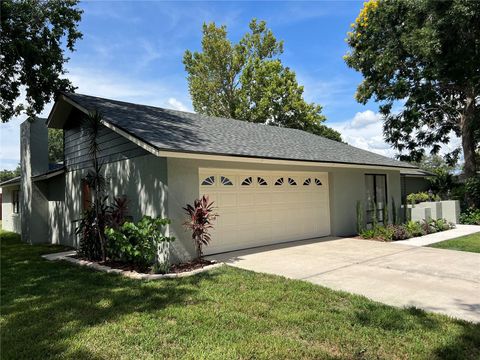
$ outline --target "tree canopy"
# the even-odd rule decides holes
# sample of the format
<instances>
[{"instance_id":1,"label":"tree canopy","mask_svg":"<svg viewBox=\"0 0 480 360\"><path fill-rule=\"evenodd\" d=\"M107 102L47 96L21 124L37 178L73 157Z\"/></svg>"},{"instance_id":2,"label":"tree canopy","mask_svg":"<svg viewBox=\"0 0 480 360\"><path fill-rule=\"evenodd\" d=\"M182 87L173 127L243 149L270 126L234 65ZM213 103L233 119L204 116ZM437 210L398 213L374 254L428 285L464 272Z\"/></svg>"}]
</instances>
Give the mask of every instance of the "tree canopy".
<instances>
[{"instance_id":1,"label":"tree canopy","mask_svg":"<svg viewBox=\"0 0 480 360\"><path fill-rule=\"evenodd\" d=\"M189 89L195 111L202 114L230 118L303 130L335 140L342 141L338 132L324 125L325 117L321 112L322 106L312 103L307 103L303 97L304 88L298 84L295 73L283 65L279 57L283 51L283 42L276 39L272 31L268 29L265 22L253 19L249 24L250 31L243 36L238 43L234 44L227 39L227 30L225 26L218 27L213 23L203 25L202 52L185 51L183 60L188 76Z\"/></svg>"},{"instance_id":2,"label":"tree canopy","mask_svg":"<svg viewBox=\"0 0 480 360\"><path fill-rule=\"evenodd\" d=\"M63 162L64 158L64 148L63 129L56 129L50 128L52 129L48 129L48 158L50 163L58 163Z\"/></svg>"},{"instance_id":3,"label":"tree canopy","mask_svg":"<svg viewBox=\"0 0 480 360\"><path fill-rule=\"evenodd\" d=\"M475 176L476 163L475 152L479 145L480 110L480 2L463 0L373 0L366 3L352 27L347 39L351 51L345 56L346 64L361 72L364 78L356 93L357 100L364 104L373 99L381 104L380 111L384 116L384 133L386 140L399 151L399 157L404 160L420 160L427 150L432 154L438 154L442 145L449 142L452 133L460 137L462 141L462 146L446 155L451 164L456 161L462 148L464 157L464 176L469 177ZM402 108L398 111L394 110L397 105Z\"/></svg>"},{"instance_id":4,"label":"tree canopy","mask_svg":"<svg viewBox=\"0 0 480 360\"><path fill-rule=\"evenodd\" d=\"M74 87L68 79L62 77L66 72L64 66L68 59L65 55L65 48L73 52L75 43L82 36L77 27L81 17L82 11L76 6L79 0L8 0L0 2L1 33L0 40L0 98L0 113L2 122L7 122L13 117L25 111L29 117L33 117L42 111L45 105L50 101L57 91L73 91ZM25 96L25 103L18 105L18 101Z\"/></svg>"},{"instance_id":5,"label":"tree canopy","mask_svg":"<svg viewBox=\"0 0 480 360\"><path fill-rule=\"evenodd\" d=\"M8 170L6 169L0 170L0 183L9 180L18 176L20 176L21 171L20 166L19 164L16 169L12 170Z\"/></svg>"}]
</instances>

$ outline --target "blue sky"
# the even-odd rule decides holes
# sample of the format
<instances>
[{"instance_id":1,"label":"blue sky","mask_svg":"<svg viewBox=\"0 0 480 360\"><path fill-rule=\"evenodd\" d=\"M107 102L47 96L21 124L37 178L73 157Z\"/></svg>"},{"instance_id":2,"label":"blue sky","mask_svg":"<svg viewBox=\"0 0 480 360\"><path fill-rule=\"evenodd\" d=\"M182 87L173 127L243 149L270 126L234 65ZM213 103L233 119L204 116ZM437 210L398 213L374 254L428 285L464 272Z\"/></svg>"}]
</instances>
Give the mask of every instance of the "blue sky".
<instances>
[{"instance_id":1,"label":"blue sky","mask_svg":"<svg viewBox=\"0 0 480 360\"><path fill-rule=\"evenodd\" d=\"M328 125L340 131L346 141L352 145L390 156L395 152L383 142L377 104L372 102L364 106L354 100L355 87L361 82L362 76L346 66L342 58L348 49L345 40L347 31L361 9L363 1L276 2L272 1L242 2L228 2L92 1L79 4L84 11L80 27L83 37L77 44L77 51L69 54L68 76L78 88L76 92L163 107L192 111L182 57L185 50L200 50L201 28L204 21L227 25L230 39L237 42L248 29L248 23L253 18L267 21L268 26L279 40L284 40L283 62L296 72L299 83L305 86L305 99L322 105ZM1 126L0 168L14 168L19 160L19 125L21 117ZM46 116L51 108L50 104L42 114Z\"/></svg>"}]
</instances>

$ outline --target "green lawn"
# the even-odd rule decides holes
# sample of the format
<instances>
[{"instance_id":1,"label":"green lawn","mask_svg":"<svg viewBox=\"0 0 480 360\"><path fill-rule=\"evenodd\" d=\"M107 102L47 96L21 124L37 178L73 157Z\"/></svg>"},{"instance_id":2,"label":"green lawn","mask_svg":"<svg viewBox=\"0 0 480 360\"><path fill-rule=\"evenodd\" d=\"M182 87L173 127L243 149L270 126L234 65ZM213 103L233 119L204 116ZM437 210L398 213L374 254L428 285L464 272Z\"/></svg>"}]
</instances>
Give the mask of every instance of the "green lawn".
<instances>
[{"instance_id":1,"label":"green lawn","mask_svg":"<svg viewBox=\"0 0 480 360\"><path fill-rule=\"evenodd\" d=\"M50 358L89 359L148 359L152 358L219 359L294 359L478 359L480 355L480 326L413 309L402 310L372 302L362 297L334 291L303 282L224 267L189 278L155 281L139 281L102 273L60 262L49 262L40 258L41 254L61 250L52 246L31 246L18 242L18 236L0 231L1 253L1 359L46 359Z\"/></svg>"},{"instance_id":2,"label":"green lawn","mask_svg":"<svg viewBox=\"0 0 480 360\"><path fill-rule=\"evenodd\" d=\"M480 253L480 232L471 235L465 236L458 238L444 241L430 245L430 247L438 248L455 250L471 252Z\"/></svg>"}]
</instances>

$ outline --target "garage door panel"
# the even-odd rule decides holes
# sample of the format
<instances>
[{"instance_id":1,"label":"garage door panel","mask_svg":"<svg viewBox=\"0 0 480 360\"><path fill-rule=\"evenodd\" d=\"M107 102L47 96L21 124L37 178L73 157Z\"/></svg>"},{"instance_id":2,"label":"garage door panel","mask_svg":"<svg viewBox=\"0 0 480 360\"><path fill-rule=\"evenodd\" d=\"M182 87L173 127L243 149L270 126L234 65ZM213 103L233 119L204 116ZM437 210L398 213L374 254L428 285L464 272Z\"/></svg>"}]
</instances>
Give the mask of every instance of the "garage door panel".
<instances>
[{"instance_id":1,"label":"garage door panel","mask_svg":"<svg viewBox=\"0 0 480 360\"><path fill-rule=\"evenodd\" d=\"M217 197L217 206L220 208L231 207L236 208L237 206L237 193L233 192L222 192L217 194L216 199Z\"/></svg>"},{"instance_id":2,"label":"garage door panel","mask_svg":"<svg viewBox=\"0 0 480 360\"><path fill-rule=\"evenodd\" d=\"M326 173L310 173L294 174L274 172L251 172L236 170L236 174L229 170L214 170L210 169L200 174L200 180L210 176L215 176L215 184L200 186L200 193L209 195L215 203L219 217L216 222L211 244L205 249L205 253L209 254L251 247L329 235L330 231L328 177ZM222 176L231 180L233 185L226 186L220 181ZM283 178L283 184L279 186L274 185L277 180ZM250 178L246 186L241 183Z\"/></svg>"}]
</instances>

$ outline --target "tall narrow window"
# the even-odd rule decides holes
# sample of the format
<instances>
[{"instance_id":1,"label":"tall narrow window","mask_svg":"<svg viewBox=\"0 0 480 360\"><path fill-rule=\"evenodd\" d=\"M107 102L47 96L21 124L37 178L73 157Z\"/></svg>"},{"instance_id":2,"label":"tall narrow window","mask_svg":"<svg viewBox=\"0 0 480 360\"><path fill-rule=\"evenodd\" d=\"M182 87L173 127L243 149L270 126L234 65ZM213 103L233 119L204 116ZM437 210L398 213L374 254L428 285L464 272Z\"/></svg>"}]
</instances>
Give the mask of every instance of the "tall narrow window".
<instances>
[{"instance_id":1,"label":"tall narrow window","mask_svg":"<svg viewBox=\"0 0 480 360\"><path fill-rule=\"evenodd\" d=\"M92 196L91 189L87 181L86 180L82 180L81 186L82 192L82 210L86 210L92 207Z\"/></svg>"},{"instance_id":2,"label":"tall narrow window","mask_svg":"<svg viewBox=\"0 0 480 360\"><path fill-rule=\"evenodd\" d=\"M373 219L374 212L374 208L378 209L377 210L377 220L382 223L383 219L383 211L386 206L387 196L387 190L386 175L380 174L367 174L365 179L366 189L366 199L367 219L367 223L372 223Z\"/></svg>"},{"instance_id":3,"label":"tall narrow window","mask_svg":"<svg viewBox=\"0 0 480 360\"><path fill-rule=\"evenodd\" d=\"M12 195L12 201L13 209L13 213L18 214L19 212L19 190L13 190Z\"/></svg>"}]
</instances>

